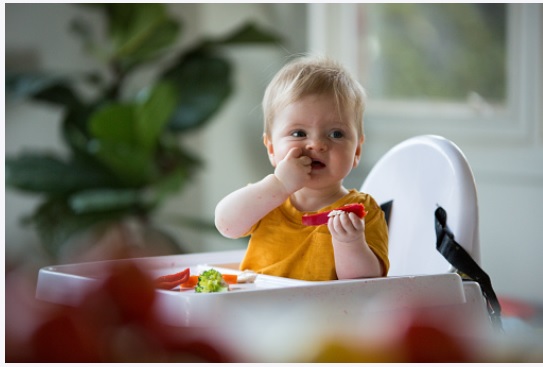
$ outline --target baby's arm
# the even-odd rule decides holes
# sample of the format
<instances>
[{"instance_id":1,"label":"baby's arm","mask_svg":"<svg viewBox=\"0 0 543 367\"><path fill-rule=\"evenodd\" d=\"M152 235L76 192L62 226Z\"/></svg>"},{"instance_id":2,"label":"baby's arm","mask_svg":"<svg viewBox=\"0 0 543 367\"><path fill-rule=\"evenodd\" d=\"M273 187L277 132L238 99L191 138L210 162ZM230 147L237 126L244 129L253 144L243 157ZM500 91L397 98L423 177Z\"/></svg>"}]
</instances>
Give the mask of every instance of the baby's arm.
<instances>
[{"instance_id":1,"label":"baby's arm","mask_svg":"<svg viewBox=\"0 0 543 367\"><path fill-rule=\"evenodd\" d=\"M337 279L349 279L375 277L379 277L383 275L383 271L381 263L378 258L368 246L365 236L365 221L353 213L342 213L329 219L328 226L332 236L336 269Z\"/></svg>"},{"instance_id":2,"label":"baby's arm","mask_svg":"<svg viewBox=\"0 0 543 367\"><path fill-rule=\"evenodd\" d=\"M274 174L270 174L260 181L237 190L228 195L219 202L215 211L215 225L221 234L229 238L239 238L248 232L250 228L272 210L280 205L293 193L302 188L309 176L311 169L311 158L302 155L301 149L293 148L282 161L278 163Z\"/></svg>"},{"instance_id":3,"label":"baby's arm","mask_svg":"<svg viewBox=\"0 0 543 367\"><path fill-rule=\"evenodd\" d=\"M233 192L221 200L218 204L215 211L215 224L220 233L224 236L230 238L238 238L247 233L251 227L269 212L284 202L289 195L281 183L274 174L270 174L260 181L237 190Z\"/></svg>"}]
</instances>

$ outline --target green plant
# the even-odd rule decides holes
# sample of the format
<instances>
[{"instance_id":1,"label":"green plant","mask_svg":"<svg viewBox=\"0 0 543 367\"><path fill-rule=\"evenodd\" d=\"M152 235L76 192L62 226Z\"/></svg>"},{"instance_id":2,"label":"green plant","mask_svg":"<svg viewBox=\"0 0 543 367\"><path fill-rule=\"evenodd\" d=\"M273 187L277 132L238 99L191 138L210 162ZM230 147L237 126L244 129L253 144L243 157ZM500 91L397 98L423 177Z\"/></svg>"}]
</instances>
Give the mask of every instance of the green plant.
<instances>
[{"instance_id":1,"label":"green plant","mask_svg":"<svg viewBox=\"0 0 543 367\"><path fill-rule=\"evenodd\" d=\"M72 31L79 36L86 50L104 64L99 70L76 76L51 73L6 73L6 95L59 106L63 109L62 136L70 154L61 156L43 152L25 152L16 157L6 157L6 186L42 196L41 203L25 222L35 225L46 249L54 255L71 236L98 223L118 220L129 215L148 218L168 196L179 191L200 165L200 159L181 145L179 135L203 127L225 102L233 90L231 62L221 53L221 48L229 45L276 44L280 38L249 23L222 38L202 40L182 51L174 46L183 24L170 17L164 4L153 3L119 4L86 4L89 8L103 13L107 29L107 42L98 42L90 26L79 19L73 22ZM167 57L170 61L152 83L134 95L129 95L126 85L142 67L161 61ZM84 98L81 86L92 91L92 97Z\"/></svg>"}]
</instances>

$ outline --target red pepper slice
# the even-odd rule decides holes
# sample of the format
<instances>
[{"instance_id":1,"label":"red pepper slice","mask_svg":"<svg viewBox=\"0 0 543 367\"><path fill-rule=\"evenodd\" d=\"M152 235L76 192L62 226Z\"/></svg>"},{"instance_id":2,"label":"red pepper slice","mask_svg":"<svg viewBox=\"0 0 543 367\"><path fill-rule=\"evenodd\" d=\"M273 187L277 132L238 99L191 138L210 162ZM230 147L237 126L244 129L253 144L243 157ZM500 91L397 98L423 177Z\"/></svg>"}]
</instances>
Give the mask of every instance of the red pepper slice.
<instances>
[{"instance_id":1,"label":"red pepper slice","mask_svg":"<svg viewBox=\"0 0 543 367\"><path fill-rule=\"evenodd\" d=\"M317 226L327 224L329 219L329 215L332 210L313 214L306 214L302 216L302 224L310 226ZM358 217L363 218L367 213L363 204L359 203L354 203L352 204L348 204L335 209L334 210L349 212L355 213Z\"/></svg>"},{"instance_id":2,"label":"red pepper slice","mask_svg":"<svg viewBox=\"0 0 543 367\"><path fill-rule=\"evenodd\" d=\"M174 288L185 282L189 279L190 275L190 268L187 268L182 271L177 273L161 276L155 279L155 287L160 289L169 290Z\"/></svg>"}]
</instances>

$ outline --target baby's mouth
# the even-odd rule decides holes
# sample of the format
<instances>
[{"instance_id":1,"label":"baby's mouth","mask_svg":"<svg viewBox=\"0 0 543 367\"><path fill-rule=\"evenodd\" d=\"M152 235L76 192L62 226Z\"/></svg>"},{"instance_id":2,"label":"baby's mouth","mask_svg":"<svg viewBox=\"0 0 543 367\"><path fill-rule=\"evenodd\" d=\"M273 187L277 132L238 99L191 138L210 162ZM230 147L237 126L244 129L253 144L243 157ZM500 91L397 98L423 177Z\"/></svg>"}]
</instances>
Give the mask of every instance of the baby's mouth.
<instances>
[{"instance_id":1,"label":"baby's mouth","mask_svg":"<svg viewBox=\"0 0 543 367\"><path fill-rule=\"evenodd\" d=\"M320 161L316 160L312 160L311 165L312 169L322 169L326 167L326 165Z\"/></svg>"}]
</instances>

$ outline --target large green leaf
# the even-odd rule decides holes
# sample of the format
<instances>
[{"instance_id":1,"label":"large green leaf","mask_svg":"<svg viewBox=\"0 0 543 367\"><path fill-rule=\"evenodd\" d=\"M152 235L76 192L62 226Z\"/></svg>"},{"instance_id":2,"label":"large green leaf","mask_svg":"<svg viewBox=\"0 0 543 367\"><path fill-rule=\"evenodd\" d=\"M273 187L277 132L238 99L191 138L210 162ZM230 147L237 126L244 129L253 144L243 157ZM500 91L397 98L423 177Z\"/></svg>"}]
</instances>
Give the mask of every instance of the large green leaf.
<instances>
[{"instance_id":1,"label":"large green leaf","mask_svg":"<svg viewBox=\"0 0 543 367\"><path fill-rule=\"evenodd\" d=\"M126 145L137 145L136 120L136 112L134 106L130 104L112 103L98 110L91 118L89 124L89 129L92 136L99 142L108 142Z\"/></svg>"},{"instance_id":2,"label":"large green leaf","mask_svg":"<svg viewBox=\"0 0 543 367\"><path fill-rule=\"evenodd\" d=\"M166 131L162 136L157 147L157 164L163 178L159 180L168 179L169 176L178 172L183 176L183 183L192 177L197 168L201 166L203 161L179 144L178 138L176 134L170 131Z\"/></svg>"},{"instance_id":3,"label":"large green leaf","mask_svg":"<svg viewBox=\"0 0 543 367\"><path fill-rule=\"evenodd\" d=\"M172 45L175 41L179 32L179 26L175 21L169 20L165 20L148 29L146 33L141 35L141 37L132 41L132 43L125 45L125 47L119 50L119 54L115 57L120 60L123 67L127 70L144 63L149 63L157 57L162 55L161 51Z\"/></svg>"},{"instance_id":4,"label":"large green leaf","mask_svg":"<svg viewBox=\"0 0 543 367\"><path fill-rule=\"evenodd\" d=\"M43 202L34 213L27 221L34 225L45 248L52 256L58 256L59 252L68 242L71 237L89 228L93 225L103 222L111 221L122 217L123 212L116 211L98 212L94 212L83 214L77 214L72 210L63 198L52 197Z\"/></svg>"},{"instance_id":5,"label":"large green leaf","mask_svg":"<svg viewBox=\"0 0 543 367\"><path fill-rule=\"evenodd\" d=\"M162 203L165 198L175 192L177 192L186 180L186 174L183 169L178 169L173 172L163 177L154 184L145 189L114 189L110 188L83 190L69 196L68 202L70 209L76 214L82 214L94 212L113 211L127 210L135 212L148 212Z\"/></svg>"},{"instance_id":6,"label":"large green leaf","mask_svg":"<svg viewBox=\"0 0 543 367\"><path fill-rule=\"evenodd\" d=\"M160 51L174 44L180 31L180 23L169 17L164 4L156 3L142 3L138 4L126 3L108 3L106 4L94 4L105 9L107 17L110 36L114 44L114 53L112 57L123 68L128 69L139 63L147 60L154 56Z\"/></svg>"},{"instance_id":7,"label":"large green leaf","mask_svg":"<svg viewBox=\"0 0 543 367\"><path fill-rule=\"evenodd\" d=\"M212 40L209 39L204 42L208 45L240 45L271 44L276 45L282 40L277 34L265 30L250 22L243 25L229 34L228 34L223 38Z\"/></svg>"},{"instance_id":8,"label":"large green leaf","mask_svg":"<svg viewBox=\"0 0 543 367\"><path fill-rule=\"evenodd\" d=\"M91 118L89 124L89 129L94 140L92 140L89 148L89 152L96 156L101 162L127 186L138 186L144 183L152 171L151 154L146 150L141 148L138 143L136 128L135 108L133 105L119 104L110 104L96 112Z\"/></svg>"},{"instance_id":9,"label":"large green leaf","mask_svg":"<svg viewBox=\"0 0 543 367\"><path fill-rule=\"evenodd\" d=\"M60 105L67 108L76 108L81 105L81 102L70 84L75 81L65 76L57 75L53 75L45 73L15 73L11 72L6 74L6 92L9 97L18 98L29 98L37 101Z\"/></svg>"},{"instance_id":10,"label":"large green leaf","mask_svg":"<svg viewBox=\"0 0 543 367\"><path fill-rule=\"evenodd\" d=\"M161 83L151 90L150 94L139 103L127 104L113 103L100 109L90 119L90 132L93 138L92 145L92 152L113 172L126 184L130 186L136 186L153 181L158 171L154 163L155 150L165 125L169 120L174 109L177 97L174 89L169 83Z\"/></svg>"},{"instance_id":11,"label":"large green leaf","mask_svg":"<svg viewBox=\"0 0 543 367\"><path fill-rule=\"evenodd\" d=\"M174 131L179 132L202 127L224 104L234 89L231 80L231 64L228 60L217 53L219 46L267 44L277 44L281 39L275 34L261 29L252 23L247 23L224 37L213 39L205 39L180 56L177 62L163 72L162 79L173 80L180 89L179 105L169 127Z\"/></svg>"},{"instance_id":12,"label":"large green leaf","mask_svg":"<svg viewBox=\"0 0 543 367\"><path fill-rule=\"evenodd\" d=\"M136 129L138 144L144 149L148 151L153 151L157 144L160 136L173 113L178 99L176 90L171 83L162 82L157 84L151 91L150 96L137 105L135 110L136 116Z\"/></svg>"},{"instance_id":13,"label":"large green leaf","mask_svg":"<svg viewBox=\"0 0 543 367\"><path fill-rule=\"evenodd\" d=\"M45 250L54 257L58 257L64 248L73 243L69 241L85 231L90 229L99 230L107 229L106 225L116 221L121 221L128 213L124 210L113 210L95 211L83 213L75 213L70 207L65 200L58 198L50 198L39 206L33 215L27 219L27 223L32 224L36 229L40 239ZM180 245L177 240L149 223L149 228L144 232L144 236L145 245L152 247L157 239L161 240L161 246L170 245L168 252L170 254L178 253L180 250Z\"/></svg>"},{"instance_id":14,"label":"large green leaf","mask_svg":"<svg viewBox=\"0 0 543 367\"><path fill-rule=\"evenodd\" d=\"M62 121L62 137L76 158L88 161L94 158L88 153L89 144L92 138L88 129L88 124L90 117L94 112L96 106L90 105L85 105L80 108L68 110Z\"/></svg>"},{"instance_id":15,"label":"large green leaf","mask_svg":"<svg viewBox=\"0 0 543 367\"><path fill-rule=\"evenodd\" d=\"M230 63L222 58L205 53L194 54L182 59L165 73L163 78L173 80L180 89L178 105L173 118L170 122L169 127L176 132L181 132L200 127L214 115L224 103L232 92L231 71Z\"/></svg>"},{"instance_id":16,"label":"large green leaf","mask_svg":"<svg viewBox=\"0 0 543 367\"><path fill-rule=\"evenodd\" d=\"M66 162L56 156L37 153L25 153L19 156L6 159L6 185L25 191L57 195L67 193L84 188L100 187L106 185L113 185L114 182L111 177L104 172L100 171L93 167L76 162Z\"/></svg>"},{"instance_id":17,"label":"large green leaf","mask_svg":"<svg viewBox=\"0 0 543 367\"><path fill-rule=\"evenodd\" d=\"M70 196L69 201L69 205L72 211L77 214L118 210L123 210L129 208L134 208L139 206L143 208L142 204L144 204L140 190L128 189L112 189L106 188L104 189L98 189L81 191Z\"/></svg>"},{"instance_id":18,"label":"large green leaf","mask_svg":"<svg viewBox=\"0 0 543 367\"><path fill-rule=\"evenodd\" d=\"M155 175L155 170L154 163L150 154L137 146L120 142L104 141L94 141L92 150L97 158L114 174L123 185L130 187L138 187L153 179Z\"/></svg>"}]
</instances>

